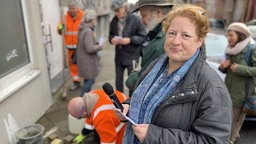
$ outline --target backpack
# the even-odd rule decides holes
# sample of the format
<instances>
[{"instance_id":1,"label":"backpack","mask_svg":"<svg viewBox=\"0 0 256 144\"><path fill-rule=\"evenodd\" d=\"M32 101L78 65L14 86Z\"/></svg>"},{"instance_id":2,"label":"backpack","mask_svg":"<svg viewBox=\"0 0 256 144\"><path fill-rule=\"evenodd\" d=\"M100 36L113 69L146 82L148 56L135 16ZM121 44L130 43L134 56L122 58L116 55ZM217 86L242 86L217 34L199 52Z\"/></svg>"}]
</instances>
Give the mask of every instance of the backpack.
<instances>
[{"instance_id":1,"label":"backpack","mask_svg":"<svg viewBox=\"0 0 256 144\"><path fill-rule=\"evenodd\" d=\"M250 115L256 115L256 97L255 95L251 96L248 96L248 82L246 82L246 98L243 104L243 106L242 111L247 114ZM250 43L247 47L247 50L245 54L245 59L246 63L250 66L253 66L251 61L252 49L252 47L253 49L255 45L251 44Z\"/></svg>"},{"instance_id":2,"label":"backpack","mask_svg":"<svg viewBox=\"0 0 256 144\"><path fill-rule=\"evenodd\" d=\"M249 115L256 115L256 96L254 95L252 96L247 96L243 104L242 111L243 112Z\"/></svg>"},{"instance_id":3,"label":"backpack","mask_svg":"<svg viewBox=\"0 0 256 144\"><path fill-rule=\"evenodd\" d=\"M253 66L251 61L252 49L252 47L253 49L255 45L253 44L248 44L247 46L247 50L245 54L245 59L246 63L250 66Z\"/></svg>"}]
</instances>

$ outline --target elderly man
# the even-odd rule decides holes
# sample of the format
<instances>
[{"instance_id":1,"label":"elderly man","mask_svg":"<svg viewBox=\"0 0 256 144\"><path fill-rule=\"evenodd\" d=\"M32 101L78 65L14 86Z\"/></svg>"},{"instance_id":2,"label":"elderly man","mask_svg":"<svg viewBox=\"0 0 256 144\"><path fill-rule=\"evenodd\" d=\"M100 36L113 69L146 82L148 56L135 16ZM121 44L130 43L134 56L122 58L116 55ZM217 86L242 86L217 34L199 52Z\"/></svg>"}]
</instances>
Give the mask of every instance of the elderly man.
<instances>
[{"instance_id":1,"label":"elderly man","mask_svg":"<svg viewBox=\"0 0 256 144\"><path fill-rule=\"evenodd\" d=\"M164 53L164 49L163 46L165 38L164 39L164 34L162 30L162 22L165 16L171 9L174 4L174 0L139 0L138 5L138 7L133 11L135 12L139 10L141 17L142 21L144 24L147 30L149 31L147 35L147 41L144 45L141 64L141 70L134 71L131 73L126 81L126 85L132 92L134 89L134 87L138 79L152 61L157 58L162 54Z\"/></svg>"},{"instance_id":2,"label":"elderly man","mask_svg":"<svg viewBox=\"0 0 256 144\"><path fill-rule=\"evenodd\" d=\"M80 86L80 79L78 75L78 70L77 65L72 62L72 58L75 52L77 47L78 37L78 30L79 24L80 24L83 17L83 11L80 9L79 9L75 0L70 0L68 4L68 10L66 14L60 21L57 27L57 30L60 35L64 34L64 38L65 46L67 50L67 58L69 70L73 80L73 85L71 85L69 89L71 90L75 90L79 88Z\"/></svg>"},{"instance_id":3,"label":"elderly man","mask_svg":"<svg viewBox=\"0 0 256 144\"><path fill-rule=\"evenodd\" d=\"M127 5L124 0L114 0L111 6L111 9L115 12L115 16L112 20L110 24L109 38L109 42L114 45L115 45L115 60L116 82L116 89L122 92L123 92L124 88L123 80L124 70L127 69L128 71L128 75L132 72L133 68L133 65L139 61L139 57L141 56L141 47L142 43L144 43L146 39L146 32L144 26L138 17L132 14L127 12Z\"/></svg>"},{"instance_id":4,"label":"elderly man","mask_svg":"<svg viewBox=\"0 0 256 144\"><path fill-rule=\"evenodd\" d=\"M75 97L71 99L68 105L68 112L74 117L79 119L82 118L86 118L85 126L82 130L81 134L76 137L74 141L77 143L83 142L87 144L100 143L111 143L122 144L123 135L125 130L125 123L120 122L120 121L116 116L113 111L114 106L112 102L108 96L103 90L99 89L100 90L94 90L84 94L83 97ZM118 91L114 91L115 95L116 95L120 102L122 102L128 98L122 93Z\"/></svg>"}]
</instances>

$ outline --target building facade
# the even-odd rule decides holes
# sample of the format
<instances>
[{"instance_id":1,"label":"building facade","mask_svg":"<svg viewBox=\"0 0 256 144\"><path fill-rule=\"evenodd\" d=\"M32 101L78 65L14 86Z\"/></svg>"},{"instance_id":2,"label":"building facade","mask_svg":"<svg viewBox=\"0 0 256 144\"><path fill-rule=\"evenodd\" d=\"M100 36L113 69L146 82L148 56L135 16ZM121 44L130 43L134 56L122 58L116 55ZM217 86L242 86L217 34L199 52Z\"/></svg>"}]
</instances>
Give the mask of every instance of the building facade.
<instances>
[{"instance_id":1,"label":"building facade","mask_svg":"<svg viewBox=\"0 0 256 144\"><path fill-rule=\"evenodd\" d=\"M0 78L0 135L1 143L9 144L8 132L12 127L12 123L8 123L7 116L10 114L20 127L32 124L40 118L53 103L52 98L49 75L48 72L41 27L39 5L38 1L32 0L9 0L0 2L1 24L0 31L1 39Z\"/></svg>"},{"instance_id":2,"label":"building facade","mask_svg":"<svg viewBox=\"0 0 256 144\"><path fill-rule=\"evenodd\" d=\"M225 26L226 26L233 22L247 22L251 20L256 18L256 0L185 0L182 2L186 2L195 4L199 5L203 7L207 10L209 18L220 20L224 22Z\"/></svg>"}]
</instances>

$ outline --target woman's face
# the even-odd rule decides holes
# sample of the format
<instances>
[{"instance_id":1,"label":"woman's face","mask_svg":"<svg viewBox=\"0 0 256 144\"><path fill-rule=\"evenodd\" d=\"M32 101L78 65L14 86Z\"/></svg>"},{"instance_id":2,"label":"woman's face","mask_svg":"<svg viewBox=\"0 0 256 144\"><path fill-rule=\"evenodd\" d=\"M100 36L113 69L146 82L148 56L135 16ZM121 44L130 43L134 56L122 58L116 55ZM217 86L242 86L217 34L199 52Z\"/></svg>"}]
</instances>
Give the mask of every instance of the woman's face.
<instances>
[{"instance_id":1,"label":"woman's face","mask_svg":"<svg viewBox=\"0 0 256 144\"><path fill-rule=\"evenodd\" d=\"M197 34L196 33L196 24L192 23L190 19L185 17L177 16L172 20L168 29L165 36L165 42L164 46L165 52L169 58L170 61L173 62L183 63L194 55L198 48L202 45L203 39L204 38L198 38Z\"/></svg>"},{"instance_id":2,"label":"woman's face","mask_svg":"<svg viewBox=\"0 0 256 144\"><path fill-rule=\"evenodd\" d=\"M229 45L233 46L237 43L238 39L238 36L235 31L231 30L229 31L228 32L227 37L229 44Z\"/></svg>"}]
</instances>

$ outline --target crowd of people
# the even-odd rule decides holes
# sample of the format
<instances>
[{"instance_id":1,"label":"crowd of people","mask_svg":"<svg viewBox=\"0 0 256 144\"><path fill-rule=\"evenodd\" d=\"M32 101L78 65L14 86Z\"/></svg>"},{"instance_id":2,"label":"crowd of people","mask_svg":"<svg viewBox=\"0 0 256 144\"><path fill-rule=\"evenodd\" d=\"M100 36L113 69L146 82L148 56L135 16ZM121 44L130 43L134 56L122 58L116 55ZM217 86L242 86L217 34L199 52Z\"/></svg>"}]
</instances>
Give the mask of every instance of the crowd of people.
<instances>
[{"instance_id":1,"label":"crowd of people","mask_svg":"<svg viewBox=\"0 0 256 144\"><path fill-rule=\"evenodd\" d=\"M109 43L115 46L115 85L117 90L112 93L122 103L123 109L121 116L120 110L114 108L113 103L109 97L102 89L92 90L92 86L100 72L99 65L100 58L97 53L103 49L102 43L97 43L95 36L95 30L96 14L94 10L86 9L83 13L78 9L76 3L72 0L69 4L69 9L65 21L61 20L58 26L58 32L63 35L68 53L69 67L74 83L70 90L80 87L80 79L83 79L83 85L80 96L72 98L68 105L68 111L75 118L86 118L85 126L75 139L75 143L97 143L138 144L142 143L169 144L188 144L192 143L203 144L232 144L239 138L239 134L245 115L242 111L242 106L246 96L254 94L255 83L253 78L256 74L256 57L255 44L252 40L250 31L243 23L237 22L232 23L228 26L227 33L228 45L225 54L227 58L220 63L220 71L227 74L224 82L206 61L204 46L204 40L210 28L206 10L202 7L190 4L176 5L174 0L139 0L136 9L131 12L127 11L127 3L123 0L113 0L111 8L115 14L109 25ZM124 95L124 69L128 69L128 78L125 83L129 90L129 96ZM253 47L249 65L245 59L245 54L249 46ZM69 25L79 21L76 28L71 29ZM140 70L136 67L141 57ZM132 13L139 11L141 18ZM123 115L128 116L133 122L127 120ZM74 70L73 65L77 66L75 74ZM77 39L71 43L69 39Z\"/></svg>"}]
</instances>

